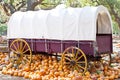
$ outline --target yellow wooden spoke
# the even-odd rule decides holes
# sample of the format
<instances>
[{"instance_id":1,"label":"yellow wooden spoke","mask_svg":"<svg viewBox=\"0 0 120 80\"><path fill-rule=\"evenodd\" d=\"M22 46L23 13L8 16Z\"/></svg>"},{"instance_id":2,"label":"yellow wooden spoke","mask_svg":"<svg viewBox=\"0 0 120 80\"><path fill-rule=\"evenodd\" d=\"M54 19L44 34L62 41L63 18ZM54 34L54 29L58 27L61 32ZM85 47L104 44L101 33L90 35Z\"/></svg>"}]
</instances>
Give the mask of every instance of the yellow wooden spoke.
<instances>
[{"instance_id":1,"label":"yellow wooden spoke","mask_svg":"<svg viewBox=\"0 0 120 80\"><path fill-rule=\"evenodd\" d=\"M17 45L18 51L20 50L18 40L17 43L16 41Z\"/></svg>"},{"instance_id":2,"label":"yellow wooden spoke","mask_svg":"<svg viewBox=\"0 0 120 80\"><path fill-rule=\"evenodd\" d=\"M20 45L20 51L22 51L23 43L21 40Z\"/></svg>"},{"instance_id":3,"label":"yellow wooden spoke","mask_svg":"<svg viewBox=\"0 0 120 80\"><path fill-rule=\"evenodd\" d=\"M16 63L19 64L20 64L21 60L17 60Z\"/></svg>"},{"instance_id":4,"label":"yellow wooden spoke","mask_svg":"<svg viewBox=\"0 0 120 80\"><path fill-rule=\"evenodd\" d=\"M82 54L76 61L79 61L83 56Z\"/></svg>"},{"instance_id":5,"label":"yellow wooden spoke","mask_svg":"<svg viewBox=\"0 0 120 80\"><path fill-rule=\"evenodd\" d=\"M28 51L30 50L28 49L26 49L23 53L23 54L27 52Z\"/></svg>"},{"instance_id":6,"label":"yellow wooden spoke","mask_svg":"<svg viewBox=\"0 0 120 80\"><path fill-rule=\"evenodd\" d=\"M77 65L75 65L76 70L79 72L79 67L78 69Z\"/></svg>"},{"instance_id":7,"label":"yellow wooden spoke","mask_svg":"<svg viewBox=\"0 0 120 80\"><path fill-rule=\"evenodd\" d=\"M72 61L67 57L65 56L64 58L69 61Z\"/></svg>"},{"instance_id":8,"label":"yellow wooden spoke","mask_svg":"<svg viewBox=\"0 0 120 80\"><path fill-rule=\"evenodd\" d=\"M72 53L69 53L69 56L72 61L73 59L74 58Z\"/></svg>"},{"instance_id":9,"label":"yellow wooden spoke","mask_svg":"<svg viewBox=\"0 0 120 80\"><path fill-rule=\"evenodd\" d=\"M26 58L23 59L26 60L28 62L30 61Z\"/></svg>"},{"instance_id":10,"label":"yellow wooden spoke","mask_svg":"<svg viewBox=\"0 0 120 80\"><path fill-rule=\"evenodd\" d=\"M73 67L74 70L76 70L75 64Z\"/></svg>"},{"instance_id":11,"label":"yellow wooden spoke","mask_svg":"<svg viewBox=\"0 0 120 80\"><path fill-rule=\"evenodd\" d=\"M11 48L11 51L15 52L16 53L18 52L16 51L15 50Z\"/></svg>"},{"instance_id":12,"label":"yellow wooden spoke","mask_svg":"<svg viewBox=\"0 0 120 80\"><path fill-rule=\"evenodd\" d=\"M72 56L74 60L75 57L74 48L72 48Z\"/></svg>"},{"instance_id":13,"label":"yellow wooden spoke","mask_svg":"<svg viewBox=\"0 0 120 80\"><path fill-rule=\"evenodd\" d=\"M72 66L70 65L68 66L69 70Z\"/></svg>"},{"instance_id":14,"label":"yellow wooden spoke","mask_svg":"<svg viewBox=\"0 0 120 80\"><path fill-rule=\"evenodd\" d=\"M65 53L66 56L70 56L70 59L73 59L71 55L73 55L67 50Z\"/></svg>"},{"instance_id":15,"label":"yellow wooden spoke","mask_svg":"<svg viewBox=\"0 0 120 80\"><path fill-rule=\"evenodd\" d=\"M77 64L85 63L85 61L79 61L81 62L77 62Z\"/></svg>"},{"instance_id":16,"label":"yellow wooden spoke","mask_svg":"<svg viewBox=\"0 0 120 80\"><path fill-rule=\"evenodd\" d=\"M25 59L26 57L26 59L30 59L30 56L26 55Z\"/></svg>"},{"instance_id":17,"label":"yellow wooden spoke","mask_svg":"<svg viewBox=\"0 0 120 80\"><path fill-rule=\"evenodd\" d=\"M85 68L77 64L76 64L78 67L84 70L85 70Z\"/></svg>"},{"instance_id":18,"label":"yellow wooden spoke","mask_svg":"<svg viewBox=\"0 0 120 80\"><path fill-rule=\"evenodd\" d=\"M14 45L16 44L12 44L11 48L13 46L17 52L17 50L18 50L16 46Z\"/></svg>"},{"instance_id":19,"label":"yellow wooden spoke","mask_svg":"<svg viewBox=\"0 0 120 80\"><path fill-rule=\"evenodd\" d=\"M62 57L61 62L65 61L64 60L65 54L63 54Z\"/></svg>"},{"instance_id":20,"label":"yellow wooden spoke","mask_svg":"<svg viewBox=\"0 0 120 80\"><path fill-rule=\"evenodd\" d=\"M26 44L24 44L23 48L20 50L23 52L26 46Z\"/></svg>"},{"instance_id":21,"label":"yellow wooden spoke","mask_svg":"<svg viewBox=\"0 0 120 80\"><path fill-rule=\"evenodd\" d=\"M71 65L69 65L69 69L72 70L73 70L73 66Z\"/></svg>"},{"instance_id":22,"label":"yellow wooden spoke","mask_svg":"<svg viewBox=\"0 0 120 80\"><path fill-rule=\"evenodd\" d=\"M66 65L70 64L70 62L65 62Z\"/></svg>"},{"instance_id":23,"label":"yellow wooden spoke","mask_svg":"<svg viewBox=\"0 0 120 80\"><path fill-rule=\"evenodd\" d=\"M21 54L19 59L22 60L23 58L23 56Z\"/></svg>"},{"instance_id":24,"label":"yellow wooden spoke","mask_svg":"<svg viewBox=\"0 0 120 80\"><path fill-rule=\"evenodd\" d=\"M75 58L77 59L79 52L79 50L77 50Z\"/></svg>"}]
</instances>

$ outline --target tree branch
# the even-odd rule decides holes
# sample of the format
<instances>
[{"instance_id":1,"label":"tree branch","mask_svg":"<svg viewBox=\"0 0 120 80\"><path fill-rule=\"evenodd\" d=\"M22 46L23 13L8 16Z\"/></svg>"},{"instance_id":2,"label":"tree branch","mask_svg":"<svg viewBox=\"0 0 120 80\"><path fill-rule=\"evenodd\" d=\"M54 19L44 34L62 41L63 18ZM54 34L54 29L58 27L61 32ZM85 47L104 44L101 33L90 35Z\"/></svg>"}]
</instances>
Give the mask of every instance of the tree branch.
<instances>
[{"instance_id":1,"label":"tree branch","mask_svg":"<svg viewBox=\"0 0 120 80\"><path fill-rule=\"evenodd\" d=\"M19 6L16 10L18 11L19 10L24 6L26 5L26 2L24 1L22 2L20 2Z\"/></svg>"},{"instance_id":2,"label":"tree branch","mask_svg":"<svg viewBox=\"0 0 120 80\"><path fill-rule=\"evenodd\" d=\"M8 15L8 16L14 13L15 11L15 9L13 5L6 3L4 3L3 6L4 12L5 10L6 15ZM9 12L10 9L10 14ZM8 9L9 9L9 10L8 11Z\"/></svg>"},{"instance_id":3,"label":"tree branch","mask_svg":"<svg viewBox=\"0 0 120 80\"><path fill-rule=\"evenodd\" d=\"M42 3L43 0L36 0L38 1L32 0L27 0L27 6L28 4L27 10L34 10L34 9L38 4Z\"/></svg>"},{"instance_id":4,"label":"tree branch","mask_svg":"<svg viewBox=\"0 0 120 80\"><path fill-rule=\"evenodd\" d=\"M1 3L3 1L1 0L0 0Z\"/></svg>"},{"instance_id":5,"label":"tree branch","mask_svg":"<svg viewBox=\"0 0 120 80\"><path fill-rule=\"evenodd\" d=\"M113 6L108 2L107 2L111 10L111 13L114 15L115 19L115 20L118 24L118 25L120 29L120 18L117 12L115 11L114 6Z\"/></svg>"},{"instance_id":6,"label":"tree branch","mask_svg":"<svg viewBox=\"0 0 120 80\"><path fill-rule=\"evenodd\" d=\"M10 17L10 14L5 4L2 5L4 11L8 17L9 15Z\"/></svg>"},{"instance_id":7,"label":"tree branch","mask_svg":"<svg viewBox=\"0 0 120 80\"><path fill-rule=\"evenodd\" d=\"M32 9L33 11L35 7L43 1L44 0L39 0L35 2L34 2L32 6Z\"/></svg>"}]
</instances>

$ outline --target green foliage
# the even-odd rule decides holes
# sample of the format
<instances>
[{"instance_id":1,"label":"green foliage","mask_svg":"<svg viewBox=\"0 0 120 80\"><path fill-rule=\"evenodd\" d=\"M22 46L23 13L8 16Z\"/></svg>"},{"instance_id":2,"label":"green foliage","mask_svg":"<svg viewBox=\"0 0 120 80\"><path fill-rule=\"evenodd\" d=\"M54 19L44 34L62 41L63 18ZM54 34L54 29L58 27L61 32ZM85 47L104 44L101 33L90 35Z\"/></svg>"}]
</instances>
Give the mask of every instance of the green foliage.
<instances>
[{"instance_id":1,"label":"green foliage","mask_svg":"<svg viewBox=\"0 0 120 80\"><path fill-rule=\"evenodd\" d=\"M10 0L10 4L13 4L14 2L14 0Z\"/></svg>"},{"instance_id":2,"label":"green foliage","mask_svg":"<svg viewBox=\"0 0 120 80\"><path fill-rule=\"evenodd\" d=\"M51 9L58 5L59 3L60 5L61 0L45 0L39 5L38 6L42 9Z\"/></svg>"},{"instance_id":3,"label":"green foliage","mask_svg":"<svg viewBox=\"0 0 120 80\"><path fill-rule=\"evenodd\" d=\"M4 35L4 34L7 30L7 25L5 24L0 24L0 35Z\"/></svg>"},{"instance_id":4,"label":"green foliage","mask_svg":"<svg viewBox=\"0 0 120 80\"><path fill-rule=\"evenodd\" d=\"M116 22L113 21L113 34L120 35L120 30Z\"/></svg>"},{"instance_id":5,"label":"green foliage","mask_svg":"<svg viewBox=\"0 0 120 80\"><path fill-rule=\"evenodd\" d=\"M9 1L7 0L2 0L6 3Z\"/></svg>"},{"instance_id":6,"label":"green foliage","mask_svg":"<svg viewBox=\"0 0 120 80\"><path fill-rule=\"evenodd\" d=\"M80 3L82 7L85 6L89 6L94 5L93 2L92 4L90 0L80 0Z\"/></svg>"},{"instance_id":7,"label":"green foliage","mask_svg":"<svg viewBox=\"0 0 120 80\"><path fill-rule=\"evenodd\" d=\"M76 7L81 7L81 3L80 2L82 1L78 0L68 0L67 2L67 6Z\"/></svg>"}]
</instances>

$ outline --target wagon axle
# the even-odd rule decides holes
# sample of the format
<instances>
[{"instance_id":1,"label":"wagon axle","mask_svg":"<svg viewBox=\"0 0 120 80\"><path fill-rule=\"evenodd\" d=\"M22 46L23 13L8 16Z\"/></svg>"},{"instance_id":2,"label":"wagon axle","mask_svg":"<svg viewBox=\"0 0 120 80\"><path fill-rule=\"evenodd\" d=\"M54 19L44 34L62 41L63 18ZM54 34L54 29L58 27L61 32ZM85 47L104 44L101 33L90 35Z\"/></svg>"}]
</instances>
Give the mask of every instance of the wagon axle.
<instances>
[{"instance_id":1,"label":"wagon axle","mask_svg":"<svg viewBox=\"0 0 120 80\"><path fill-rule=\"evenodd\" d=\"M76 65L76 61L75 60L71 60L70 63L70 65L75 66Z\"/></svg>"},{"instance_id":2,"label":"wagon axle","mask_svg":"<svg viewBox=\"0 0 120 80\"><path fill-rule=\"evenodd\" d=\"M17 57L20 58L21 57L20 53L17 53Z\"/></svg>"}]
</instances>

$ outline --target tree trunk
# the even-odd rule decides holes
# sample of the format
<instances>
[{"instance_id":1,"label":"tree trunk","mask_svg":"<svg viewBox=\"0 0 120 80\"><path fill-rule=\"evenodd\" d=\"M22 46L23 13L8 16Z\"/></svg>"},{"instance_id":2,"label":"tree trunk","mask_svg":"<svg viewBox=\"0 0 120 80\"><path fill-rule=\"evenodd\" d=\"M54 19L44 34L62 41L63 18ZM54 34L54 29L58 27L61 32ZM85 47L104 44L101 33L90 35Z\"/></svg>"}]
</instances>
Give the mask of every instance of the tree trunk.
<instances>
[{"instance_id":1,"label":"tree trunk","mask_svg":"<svg viewBox=\"0 0 120 80\"><path fill-rule=\"evenodd\" d=\"M32 5L34 0L27 0L27 10L33 10Z\"/></svg>"},{"instance_id":2,"label":"tree trunk","mask_svg":"<svg viewBox=\"0 0 120 80\"><path fill-rule=\"evenodd\" d=\"M27 11L30 10L34 10L37 5L40 4L42 4L40 3L44 0L27 0Z\"/></svg>"},{"instance_id":3,"label":"tree trunk","mask_svg":"<svg viewBox=\"0 0 120 80\"><path fill-rule=\"evenodd\" d=\"M120 18L118 14L115 10L113 6L109 4L109 6L111 10L111 14L114 15L115 19L115 20L117 23L120 30Z\"/></svg>"}]
</instances>

